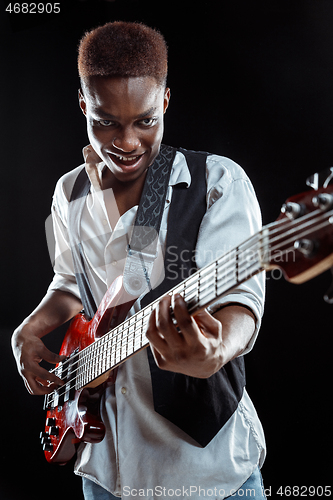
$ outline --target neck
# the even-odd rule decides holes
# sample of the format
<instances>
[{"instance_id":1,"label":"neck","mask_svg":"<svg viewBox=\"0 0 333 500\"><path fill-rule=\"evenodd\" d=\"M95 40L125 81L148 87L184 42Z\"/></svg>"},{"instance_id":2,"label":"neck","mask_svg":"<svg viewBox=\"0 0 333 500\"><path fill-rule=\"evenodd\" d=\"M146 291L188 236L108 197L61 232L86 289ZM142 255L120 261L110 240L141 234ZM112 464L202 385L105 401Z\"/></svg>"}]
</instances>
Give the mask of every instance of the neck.
<instances>
[{"instance_id":1,"label":"neck","mask_svg":"<svg viewBox=\"0 0 333 500\"><path fill-rule=\"evenodd\" d=\"M127 211L134 206L139 204L145 181L147 170L141 175L136 179L131 181L125 182L119 181L114 175L109 168L105 168L103 172L102 181L102 190L112 189L115 197L118 209L120 216L121 216Z\"/></svg>"}]
</instances>

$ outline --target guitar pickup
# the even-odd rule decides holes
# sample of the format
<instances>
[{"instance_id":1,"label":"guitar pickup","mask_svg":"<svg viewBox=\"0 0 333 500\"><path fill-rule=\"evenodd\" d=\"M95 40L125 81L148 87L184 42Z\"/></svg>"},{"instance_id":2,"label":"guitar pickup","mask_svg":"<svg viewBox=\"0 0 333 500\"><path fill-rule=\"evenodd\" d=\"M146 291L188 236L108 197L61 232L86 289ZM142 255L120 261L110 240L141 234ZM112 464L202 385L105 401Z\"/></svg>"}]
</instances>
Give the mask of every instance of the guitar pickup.
<instances>
[{"instance_id":1,"label":"guitar pickup","mask_svg":"<svg viewBox=\"0 0 333 500\"><path fill-rule=\"evenodd\" d=\"M53 409L58 406L59 398L58 390L59 389L55 390L51 393L50 394L46 394L44 400L44 404L43 409L45 410L49 410Z\"/></svg>"},{"instance_id":2,"label":"guitar pickup","mask_svg":"<svg viewBox=\"0 0 333 500\"><path fill-rule=\"evenodd\" d=\"M69 357L66 361L66 365L64 368L64 372L62 378L65 384L62 388L61 402L59 403L62 404L68 401L73 401L75 394L75 385L76 375L78 364L78 359L72 359L80 352L78 347Z\"/></svg>"},{"instance_id":3,"label":"guitar pickup","mask_svg":"<svg viewBox=\"0 0 333 500\"><path fill-rule=\"evenodd\" d=\"M50 394L46 394L44 398L44 402L43 409L45 410L49 410L53 408L53 407L50 403L50 397L49 399Z\"/></svg>"}]
</instances>

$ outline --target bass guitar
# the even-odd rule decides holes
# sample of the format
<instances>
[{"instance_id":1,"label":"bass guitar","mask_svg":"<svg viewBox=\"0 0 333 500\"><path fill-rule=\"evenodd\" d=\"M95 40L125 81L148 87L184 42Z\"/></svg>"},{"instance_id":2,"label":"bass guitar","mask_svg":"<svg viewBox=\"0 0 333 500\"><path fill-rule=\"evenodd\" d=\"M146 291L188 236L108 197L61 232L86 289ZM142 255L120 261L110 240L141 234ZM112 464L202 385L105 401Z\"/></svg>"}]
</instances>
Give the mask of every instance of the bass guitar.
<instances>
[{"instance_id":1,"label":"bass guitar","mask_svg":"<svg viewBox=\"0 0 333 500\"><path fill-rule=\"evenodd\" d=\"M120 275L114 282L105 295L94 317L89 322L81 312L72 320L59 353L67 358L54 368L56 374L65 384L44 397L47 414L45 429L40 435L47 462L65 464L73 457L80 442L96 443L103 439L105 430L99 411L100 401L105 385L119 365L148 345L145 333L148 320L157 300L126 320L128 312L135 300L128 300L123 284L123 279ZM192 316L259 272L280 268L286 279L293 283L303 283L333 266L333 186L328 184L333 176L333 166L327 174L323 186L318 189L313 176L311 190L288 199L282 207L279 218L235 248L204 267L168 292L171 296L176 293L182 295ZM325 297L329 302L333 302L333 297Z\"/></svg>"}]
</instances>

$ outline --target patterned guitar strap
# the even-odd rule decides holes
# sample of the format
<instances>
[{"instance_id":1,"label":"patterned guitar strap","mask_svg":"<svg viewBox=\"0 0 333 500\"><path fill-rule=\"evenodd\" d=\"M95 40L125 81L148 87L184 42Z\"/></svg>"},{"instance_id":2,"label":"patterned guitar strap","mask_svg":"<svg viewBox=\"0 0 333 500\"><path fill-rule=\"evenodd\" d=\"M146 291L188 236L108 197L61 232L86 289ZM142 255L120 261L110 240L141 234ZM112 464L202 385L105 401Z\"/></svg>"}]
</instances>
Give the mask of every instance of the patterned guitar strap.
<instances>
[{"instance_id":1,"label":"patterned guitar strap","mask_svg":"<svg viewBox=\"0 0 333 500\"><path fill-rule=\"evenodd\" d=\"M165 145L161 145L159 154L151 167L149 167L138 209L136 218L127 251L127 256L124 270L123 283L125 290L132 295L138 297L152 289L152 279L153 269L156 276L157 281L161 282L161 273L164 272L164 264L160 265L161 269L153 268L156 260L159 238L159 233L172 166L177 149Z\"/></svg>"}]
</instances>

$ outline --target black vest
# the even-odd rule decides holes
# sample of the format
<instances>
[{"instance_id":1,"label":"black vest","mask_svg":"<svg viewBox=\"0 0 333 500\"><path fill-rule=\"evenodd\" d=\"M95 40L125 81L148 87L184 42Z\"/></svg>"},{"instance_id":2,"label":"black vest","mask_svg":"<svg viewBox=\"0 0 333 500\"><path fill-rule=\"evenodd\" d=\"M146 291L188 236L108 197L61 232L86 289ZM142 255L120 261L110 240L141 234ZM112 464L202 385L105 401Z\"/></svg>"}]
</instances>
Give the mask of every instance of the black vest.
<instances>
[{"instance_id":1,"label":"black vest","mask_svg":"<svg viewBox=\"0 0 333 500\"><path fill-rule=\"evenodd\" d=\"M163 370L157 367L149 346L147 351L152 380L154 410L184 431L202 446L206 446L229 419L235 411L242 396L245 385L245 372L243 356L236 358L228 363L219 371L207 379L200 379ZM181 183L174 186L168 220L165 260L165 278L159 286L147 294L141 301L143 307L159 297L197 270L192 259L195 250L199 228L206 209L206 163L207 153L179 150L185 155L191 176L191 183L189 187ZM89 193L90 182L83 167L73 188L71 201L81 196L85 196ZM77 278L81 295L90 296L88 279L83 271ZM71 218L69 214L69 232L71 232ZM185 254L187 259L181 259ZM95 303L91 309L96 309Z\"/></svg>"}]
</instances>

